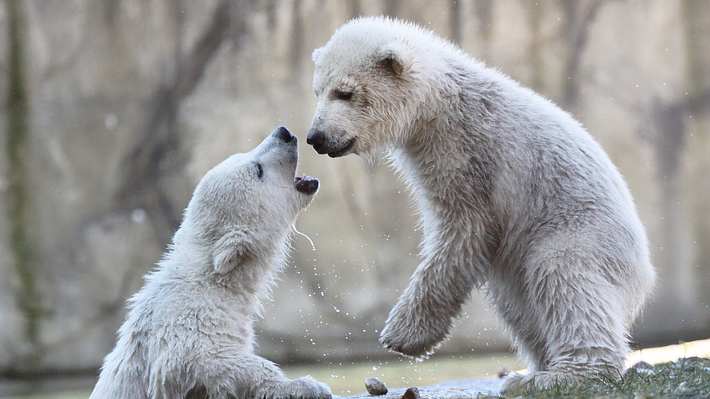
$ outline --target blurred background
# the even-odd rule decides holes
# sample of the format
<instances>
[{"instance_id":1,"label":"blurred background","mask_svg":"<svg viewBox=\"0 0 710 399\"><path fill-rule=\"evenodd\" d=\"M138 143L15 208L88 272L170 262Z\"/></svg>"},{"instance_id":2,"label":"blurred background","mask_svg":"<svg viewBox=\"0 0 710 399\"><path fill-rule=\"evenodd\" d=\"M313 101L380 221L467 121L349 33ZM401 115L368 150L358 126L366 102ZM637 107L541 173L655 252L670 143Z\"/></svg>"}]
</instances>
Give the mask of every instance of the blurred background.
<instances>
[{"instance_id":1,"label":"blurred background","mask_svg":"<svg viewBox=\"0 0 710 399\"><path fill-rule=\"evenodd\" d=\"M313 111L311 51L323 44L340 24L355 16L387 14L418 22L461 45L467 52L545 95L578 118L602 144L628 181L651 240L654 262L660 275L656 292L633 331L634 348L708 337L710 330L710 5L706 0L469 0L250 0L0 0L0 393L71 389L86 397L105 354L112 349L126 299L142 285L142 276L156 263L175 230L195 183L205 171L231 153L249 150L278 124L286 125L304 141ZM310 209L299 219L298 228L314 240L315 250L303 238L295 237L295 252L258 326L259 353L299 373L314 373L332 384L361 387L361 374L381 375L384 368L392 378L435 379L495 375L501 367L517 367L507 336L481 294L475 292L453 335L432 360L418 365L385 353L377 343L378 331L416 264L420 235L407 190L385 164L369 165L353 156L333 161L301 145L301 171L321 178L322 188Z\"/></svg>"}]
</instances>

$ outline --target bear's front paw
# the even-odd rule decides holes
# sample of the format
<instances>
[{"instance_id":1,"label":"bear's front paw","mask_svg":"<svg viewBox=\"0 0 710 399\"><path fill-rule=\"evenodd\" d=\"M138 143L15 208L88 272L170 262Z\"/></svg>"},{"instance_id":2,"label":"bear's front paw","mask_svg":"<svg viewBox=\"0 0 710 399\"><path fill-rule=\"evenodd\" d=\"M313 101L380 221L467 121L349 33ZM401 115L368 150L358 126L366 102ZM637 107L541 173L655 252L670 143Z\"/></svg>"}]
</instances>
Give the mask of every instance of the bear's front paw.
<instances>
[{"instance_id":1,"label":"bear's front paw","mask_svg":"<svg viewBox=\"0 0 710 399\"><path fill-rule=\"evenodd\" d=\"M332 395L329 387L317 381L309 376L301 378L270 383L262 383L257 389L253 396L257 399L332 399Z\"/></svg>"},{"instance_id":2,"label":"bear's front paw","mask_svg":"<svg viewBox=\"0 0 710 399\"><path fill-rule=\"evenodd\" d=\"M326 384L321 383L309 376L307 376L292 380L284 384L284 397L294 399L332 399L332 394L330 389Z\"/></svg>"},{"instance_id":3,"label":"bear's front paw","mask_svg":"<svg viewBox=\"0 0 710 399\"><path fill-rule=\"evenodd\" d=\"M441 324L437 326L425 322L421 319L418 320L411 316L404 315L403 312L398 311L402 307L396 307L390 315L383 330L380 335L380 342L386 349L394 351L407 356L418 358L425 358L432 354L435 349L447 335L448 328L441 329Z\"/></svg>"}]
</instances>

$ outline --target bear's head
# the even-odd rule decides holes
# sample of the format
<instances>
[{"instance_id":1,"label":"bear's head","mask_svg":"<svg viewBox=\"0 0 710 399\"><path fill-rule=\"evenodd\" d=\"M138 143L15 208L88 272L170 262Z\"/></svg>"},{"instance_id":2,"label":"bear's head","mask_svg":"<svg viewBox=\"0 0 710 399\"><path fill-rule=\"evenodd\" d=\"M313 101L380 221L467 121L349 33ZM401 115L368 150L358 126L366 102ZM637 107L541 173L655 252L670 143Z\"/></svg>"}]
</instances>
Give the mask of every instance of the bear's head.
<instances>
[{"instance_id":1,"label":"bear's head","mask_svg":"<svg viewBox=\"0 0 710 399\"><path fill-rule=\"evenodd\" d=\"M183 223L175 238L176 246L187 241L206 249L215 272L222 274L229 272L244 261L263 259L278 251L298 213L310 203L319 186L318 180L308 176L295 176L298 161L297 140L285 127L279 127L251 152L231 156L207 172L198 184L186 210Z\"/></svg>"},{"instance_id":2,"label":"bear's head","mask_svg":"<svg viewBox=\"0 0 710 399\"><path fill-rule=\"evenodd\" d=\"M414 27L402 22L383 18L361 18L351 21L338 29L325 46L314 51L312 58L315 64L313 86L317 101L316 110L308 136L308 141L318 153L338 157L351 153L367 154L383 146L400 143L406 139L414 124L423 117L421 110L428 94L427 87L422 85L414 50L406 33Z\"/></svg>"}]
</instances>

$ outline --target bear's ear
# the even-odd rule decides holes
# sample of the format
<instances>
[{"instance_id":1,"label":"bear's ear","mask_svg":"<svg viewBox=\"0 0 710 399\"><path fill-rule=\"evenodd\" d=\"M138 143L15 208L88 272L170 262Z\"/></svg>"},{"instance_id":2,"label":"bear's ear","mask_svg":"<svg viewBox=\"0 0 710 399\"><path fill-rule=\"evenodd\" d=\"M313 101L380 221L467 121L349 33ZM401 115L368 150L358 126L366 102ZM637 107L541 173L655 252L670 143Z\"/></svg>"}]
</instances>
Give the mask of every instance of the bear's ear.
<instances>
[{"instance_id":1,"label":"bear's ear","mask_svg":"<svg viewBox=\"0 0 710 399\"><path fill-rule=\"evenodd\" d=\"M400 76L405 73L409 66L405 49L401 46L395 43L391 43L379 49L377 53L377 64L395 76Z\"/></svg>"},{"instance_id":2,"label":"bear's ear","mask_svg":"<svg viewBox=\"0 0 710 399\"><path fill-rule=\"evenodd\" d=\"M233 270L245 260L249 253L247 244L239 234L227 233L218 240L214 245L212 255L212 259L214 271L219 274L227 274Z\"/></svg>"},{"instance_id":3,"label":"bear's ear","mask_svg":"<svg viewBox=\"0 0 710 399\"><path fill-rule=\"evenodd\" d=\"M317 63L319 58L323 51L323 47L315 49L312 53L312 61L315 63Z\"/></svg>"}]
</instances>

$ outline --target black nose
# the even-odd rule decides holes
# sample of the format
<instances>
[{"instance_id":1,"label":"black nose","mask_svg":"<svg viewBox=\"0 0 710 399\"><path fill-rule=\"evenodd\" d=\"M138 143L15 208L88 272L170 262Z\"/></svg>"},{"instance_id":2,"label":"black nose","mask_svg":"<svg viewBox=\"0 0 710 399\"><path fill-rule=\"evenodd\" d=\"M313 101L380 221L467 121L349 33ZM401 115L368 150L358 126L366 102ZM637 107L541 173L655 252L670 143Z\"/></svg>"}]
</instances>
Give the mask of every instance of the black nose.
<instances>
[{"instance_id":1,"label":"black nose","mask_svg":"<svg viewBox=\"0 0 710 399\"><path fill-rule=\"evenodd\" d=\"M307 139L307 143L311 145L315 148L321 148L325 144L326 138L325 134L321 130L311 129L309 132Z\"/></svg>"},{"instance_id":2,"label":"black nose","mask_svg":"<svg viewBox=\"0 0 710 399\"><path fill-rule=\"evenodd\" d=\"M283 126L279 126L273 133L272 136L286 143L289 143L297 139L295 136L291 134L287 128Z\"/></svg>"}]
</instances>

